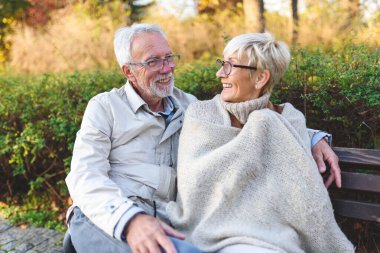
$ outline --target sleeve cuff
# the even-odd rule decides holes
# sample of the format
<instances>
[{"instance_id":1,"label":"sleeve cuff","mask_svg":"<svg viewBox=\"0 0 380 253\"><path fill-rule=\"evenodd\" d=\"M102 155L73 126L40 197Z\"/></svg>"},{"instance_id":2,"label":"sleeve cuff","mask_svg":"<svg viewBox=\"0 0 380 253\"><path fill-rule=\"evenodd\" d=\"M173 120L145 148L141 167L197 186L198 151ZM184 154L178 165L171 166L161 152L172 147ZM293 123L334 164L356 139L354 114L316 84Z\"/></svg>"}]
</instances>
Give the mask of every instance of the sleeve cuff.
<instances>
[{"instance_id":1,"label":"sleeve cuff","mask_svg":"<svg viewBox=\"0 0 380 253\"><path fill-rule=\"evenodd\" d=\"M114 230L114 237L119 240L124 241L126 240L124 232L124 230L126 226L130 221L133 217L140 213L144 213L144 210L141 208L135 205L134 205L125 212L121 217L116 226Z\"/></svg>"},{"instance_id":2,"label":"sleeve cuff","mask_svg":"<svg viewBox=\"0 0 380 253\"><path fill-rule=\"evenodd\" d=\"M314 133L311 140L311 147L315 147L313 146L318 143L322 138L326 138L325 139L331 147L332 141L332 135L323 131L319 131L315 133Z\"/></svg>"}]
</instances>

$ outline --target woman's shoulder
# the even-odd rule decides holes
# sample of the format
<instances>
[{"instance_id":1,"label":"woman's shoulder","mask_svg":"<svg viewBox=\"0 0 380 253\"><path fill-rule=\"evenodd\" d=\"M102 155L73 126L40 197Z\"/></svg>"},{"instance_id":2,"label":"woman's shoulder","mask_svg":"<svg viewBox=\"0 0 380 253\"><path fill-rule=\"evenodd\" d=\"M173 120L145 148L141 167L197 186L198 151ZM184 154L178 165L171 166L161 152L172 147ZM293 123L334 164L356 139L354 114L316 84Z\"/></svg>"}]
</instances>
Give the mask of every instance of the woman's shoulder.
<instances>
[{"instance_id":1,"label":"woman's shoulder","mask_svg":"<svg viewBox=\"0 0 380 253\"><path fill-rule=\"evenodd\" d=\"M290 121L294 120L295 121L300 121L298 120L305 121L305 119L304 115L301 111L297 109L290 103L286 102L287 103L281 104L282 110L281 114L287 119Z\"/></svg>"},{"instance_id":2,"label":"woman's shoulder","mask_svg":"<svg viewBox=\"0 0 380 253\"><path fill-rule=\"evenodd\" d=\"M199 120L212 121L210 122L216 123L223 119L221 108L220 110L220 101L219 103L220 96L216 95L214 98L209 100L197 101L190 104L186 111L186 116L188 117L195 118Z\"/></svg>"},{"instance_id":3,"label":"woman's shoulder","mask_svg":"<svg viewBox=\"0 0 380 253\"><path fill-rule=\"evenodd\" d=\"M200 101L200 100L194 102L189 105L188 110L189 111L193 110L197 110L199 111L211 109L217 106L217 99L219 96L220 95L216 95L215 97L209 100L204 100Z\"/></svg>"}]
</instances>

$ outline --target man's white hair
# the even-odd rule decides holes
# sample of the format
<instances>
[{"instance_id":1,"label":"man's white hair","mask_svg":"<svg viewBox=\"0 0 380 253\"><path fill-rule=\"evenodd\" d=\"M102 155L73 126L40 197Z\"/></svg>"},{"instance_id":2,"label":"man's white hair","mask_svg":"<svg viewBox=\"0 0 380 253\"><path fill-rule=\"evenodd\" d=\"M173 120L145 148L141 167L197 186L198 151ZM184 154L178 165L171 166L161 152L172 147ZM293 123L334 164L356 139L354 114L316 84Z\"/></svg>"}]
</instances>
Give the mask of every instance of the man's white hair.
<instances>
[{"instance_id":1,"label":"man's white hair","mask_svg":"<svg viewBox=\"0 0 380 253\"><path fill-rule=\"evenodd\" d=\"M256 67L259 70L269 70L270 74L270 78L267 85L265 87L263 93L269 93L273 90L273 85L277 83L281 78L288 67L290 60L290 53L288 47L284 42L275 40L274 36L269 33L250 33L236 36L227 44L223 52L225 57L237 53L238 60L241 61L245 56L248 60L248 65Z\"/></svg>"},{"instance_id":2,"label":"man's white hair","mask_svg":"<svg viewBox=\"0 0 380 253\"><path fill-rule=\"evenodd\" d=\"M131 53L132 43L135 37L143 33L158 33L166 39L166 35L159 25L153 24L134 24L129 27L123 27L119 29L115 32L114 39L114 50L118 63L120 67L131 61L132 56Z\"/></svg>"}]
</instances>

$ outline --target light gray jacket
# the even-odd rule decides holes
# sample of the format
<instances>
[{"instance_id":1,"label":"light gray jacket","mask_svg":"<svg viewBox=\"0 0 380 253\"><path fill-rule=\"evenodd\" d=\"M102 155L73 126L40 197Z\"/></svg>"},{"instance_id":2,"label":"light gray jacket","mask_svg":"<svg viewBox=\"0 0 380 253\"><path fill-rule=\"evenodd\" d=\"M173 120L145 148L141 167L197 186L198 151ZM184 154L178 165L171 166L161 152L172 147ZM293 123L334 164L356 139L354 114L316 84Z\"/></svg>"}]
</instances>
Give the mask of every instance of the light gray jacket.
<instances>
[{"instance_id":1,"label":"light gray jacket","mask_svg":"<svg viewBox=\"0 0 380 253\"><path fill-rule=\"evenodd\" d=\"M152 200L156 202L158 218L167 221L165 210L166 203L175 199L176 190L175 186L178 140L185 110L192 101L196 100L194 96L185 93L176 88L171 97L176 110L171 122L166 127L164 118L158 114L150 111L147 105L135 91L129 83L121 88L99 94L90 100L83 117L80 131L78 131L72 156L71 170L66 179L67 184L73 203L68 212L69 217L74 206L78 206L90 220L109 235L114 236L115 229L120 219L130 208L136 204L149 214L153 214Z\"/></svg>"}]
</instances>

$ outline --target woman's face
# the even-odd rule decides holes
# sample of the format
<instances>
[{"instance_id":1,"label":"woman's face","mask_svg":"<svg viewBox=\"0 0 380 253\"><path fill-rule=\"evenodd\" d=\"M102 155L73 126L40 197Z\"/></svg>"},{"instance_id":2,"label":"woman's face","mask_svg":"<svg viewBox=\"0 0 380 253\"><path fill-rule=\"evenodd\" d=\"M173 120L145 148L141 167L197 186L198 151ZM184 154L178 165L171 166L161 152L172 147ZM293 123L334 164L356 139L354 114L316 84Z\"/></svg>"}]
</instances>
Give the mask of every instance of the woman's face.
<instances>
[{"instance_id":1,"label":"woman's face","mask_svg":"<svg viewBox=\"0 0 380 253\"><path fill-rule=\"evenodd\" d=\"M255 81L258 70L250 75L251 70L237 67L233 67L229 75L225 74L223 67L222 67L217 71L216 76L221 79L223 87L221 94L221 98L226 102L234 102L234 103L247 101L253 99L258 98L260 94L260 90L255 88ZM231 55L224 55L224 61L228 61L234 64L244 65L248 65L248 59L244 58L240 61L239 61L236 53Z\"/></svg>"}]
</instances>

